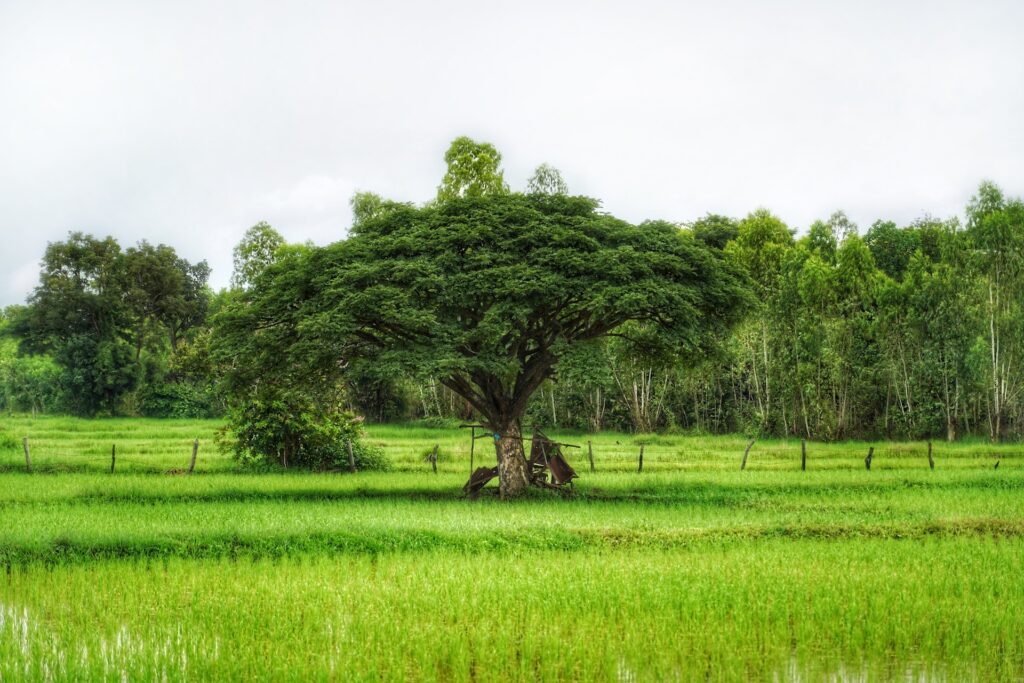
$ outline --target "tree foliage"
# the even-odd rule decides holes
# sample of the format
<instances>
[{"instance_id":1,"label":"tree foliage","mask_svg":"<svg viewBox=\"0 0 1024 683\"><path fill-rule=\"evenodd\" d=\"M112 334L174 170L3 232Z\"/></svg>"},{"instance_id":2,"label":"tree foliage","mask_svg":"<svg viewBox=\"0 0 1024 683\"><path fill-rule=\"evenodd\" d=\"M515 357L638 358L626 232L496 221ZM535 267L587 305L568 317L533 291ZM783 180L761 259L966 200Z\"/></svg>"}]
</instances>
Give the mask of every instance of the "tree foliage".
<instances>
[{"instance_id":1,"label":"tree foliage","mask_svg":"<svg viewBox=\"0 0 1024 683\"><path fill-rule=\"evenodd\" d=\"M233 250L233 272L231 281L234 288L241 289L247 289L265 269L275 261L278 249L285 245L285 240L268 222L262 221L248 229L242 239Z\"/></svg>"},{"instance_id":2,"label":"tree foliage","mask_svg":"<svg viewBox=\"0 0 1024 683\"><path fill-rule=\"evenodd\" d=\"M536 168L533 174L528 181L527 190L529 194L568 195L568 186L557 169L545 163L543 163Z\"/></svg>"},{"instance_id":3,"label":"tree foliage","mask_svg":"<svg viewBox=\"0 0 1024 683\"><path fill-rule=\"evenodd\" d=\"M463 135L453 141L443 157L448 168L437 191L437 201L442 202L463 197L472 198L508 193L508 187L504 180L504 174L501 168L501 154L489 143L477 142Z\"/></svg>"},{"instance_id":4,"label":"tree foliage","mask_svg":"<svg viewBox=\"0 0 1024 683\"><path fill-rule=\"evenodd\" d=\"M234 299L215 318L215 328L211 346L212 357L219 367L222 391L227 398L227 420L224 442L240 460L319 469L342 467L348 460L347 448L350 441L360 469L386 467L382 454L362 442L361 419L348 410L342 375L345 365L343 358L327 358L322 351L298 336L308 322L300 306L309 293L308 280L311 275L313 248L306 246L285 246L276 251L275 261L256 277L250 288Z\"/></svg>"},{"instance_id":5,"label":"tree foliage","mask_svg":"<svg viewBox=\"0 0 1024 683\"><path fill-rule=\"evenodd\" d=\"M204 262L191 264L165 245L154 246L144 242L124 252L114 238L99 239L76 231L66 241L49 244L43 257L40 283L29 298L28 306L18 311L10 325L10 333L19 339L21 351L28 354L47 354L62 370L61 380L65 407L76 414L117 413L126 397L144 381L147 368L161 363L165 348L175 353L186 335L204 322L208 297L206 286L209 269ZM152 359L142 355L147 348L154 351Z\"/></svg>"},{"instance_id":6,"label":"tree foliage","mask_svg":"<svg viewBox=\"0 0 1024 683\"><path fill-rule=\"evenodd\" d=\"M329 378L352 358L367 358L395 373L436 374L444 385L470 403L494 431L516 443L530 396L547 380L555 376L560 359L576 344L626 332L626 323L682 353L695 353L715 342L739 316L745 298L742 275L720 254L669 223L650 223L638 227L599 212L593 199L554 195L495 194L454 199L421 208L404 207L359 224L347 240L280 261L254 286L249 304L224 319L220 336L259 374L309 383ZM499 454L499 468L506 458L523 460L521 444ZM503 491L514 493L515 482L503 481Z\"/></svg>"}]
</instances>

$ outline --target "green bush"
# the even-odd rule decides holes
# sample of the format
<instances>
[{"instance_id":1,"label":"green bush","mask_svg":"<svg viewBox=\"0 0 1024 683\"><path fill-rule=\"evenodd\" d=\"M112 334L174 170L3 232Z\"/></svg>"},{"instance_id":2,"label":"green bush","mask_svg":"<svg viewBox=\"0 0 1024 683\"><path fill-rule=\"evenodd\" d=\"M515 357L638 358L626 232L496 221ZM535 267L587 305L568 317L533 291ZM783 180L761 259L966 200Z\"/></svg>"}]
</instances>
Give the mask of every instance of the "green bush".
<instances>
[{"instance_id":1,"label":"green bush","mask_svg":"<svg viewBox=\"0 0 1024 683\"><path fill-rule=\"evenodd\" d=\"M221 446L230 451L243 464L277 464L290 467L294 466L317 470L347 468L349 460L348 444L351 443L357 470L387 470L388 464L381 448L365 443L361 417L334 407L277 398L255 398L229 411L228 423L222 432Z\"/></svg>"},{"instance_id":2,"label":"green bush","mask_svg":"<svg viewBox=\"0 0 1024 683\"><path fill-rule=\"evenodd\" d=\"M144 417L178 418L186 419L215 417L212 395L210 391L185 382L171 382L146 389L140 397L139 412Z\"/></svg>"}]
</instances>

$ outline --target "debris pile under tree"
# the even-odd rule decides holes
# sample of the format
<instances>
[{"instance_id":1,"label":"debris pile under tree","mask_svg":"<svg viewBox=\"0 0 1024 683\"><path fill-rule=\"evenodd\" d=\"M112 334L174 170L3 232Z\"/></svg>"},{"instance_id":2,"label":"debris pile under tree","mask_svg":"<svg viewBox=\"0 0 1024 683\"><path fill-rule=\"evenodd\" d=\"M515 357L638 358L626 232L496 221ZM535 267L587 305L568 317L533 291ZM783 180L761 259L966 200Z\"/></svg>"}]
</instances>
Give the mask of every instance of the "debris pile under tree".
<instances>
[{"instance_id":1,"label":"debris pile under tree","mask_svg":"<svg viewBox=\"0 0 1024 683\"><path fill-rule=\"evenodd\" d=\"M571 488L572 482L578 475L561 453L561 446L578 447L571 444L564 444L552 441L538 430L535 430L531 441L530 456L528 462L528 478L531 485L546 489L561 490L568 484ZM476 468L463 488L464 492L471 497L475 497L499 473L498 466Z\"/></svg>"}]
</instances>

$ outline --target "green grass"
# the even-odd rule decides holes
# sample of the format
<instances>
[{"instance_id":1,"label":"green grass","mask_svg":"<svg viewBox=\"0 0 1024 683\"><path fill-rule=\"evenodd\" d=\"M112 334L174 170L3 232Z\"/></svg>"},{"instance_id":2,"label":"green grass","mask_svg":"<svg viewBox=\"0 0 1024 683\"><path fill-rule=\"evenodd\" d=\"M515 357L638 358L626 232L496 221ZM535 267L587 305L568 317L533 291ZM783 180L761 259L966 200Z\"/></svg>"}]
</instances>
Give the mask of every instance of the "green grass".
<instances>
[{"instance_id":1,"label":"green grass","mask_svg":"<svg viewBox=\"0 0 1024 683\"><path fill-rule=\"evenodd\" d=\"M469 433L404 426L371 427L370 438L385 448L394 468L383 474L246 473L212 447L217 422L0 417L0 668L0 680L524 680L1024 680L1024 462L1019 445L935 444L936 470L929 471L924 444L809 443L809 471L801 473L799 441L763 441L754 445L746 471L738 471L746 438L651 435L551 435L585 446L568 454L581 476L570 499L540 493L509 505L488 496L466 501L459 491L469 472ZM196 475L167 474L186 467L194 437L202 441ZM494 463L493 445L476 441L476 465ZM31 439L34 473L25 473L21 437ZM438 475L422 457L436 444L441 448ZM592 441L597 473L588 472L586 442ZM872 472L862 463L869 444L876 447ZM635 472L640 442L644 444L644 473ZM117 470L109 474L112 443L117 443Z\"/></svg>"}]
</instances>

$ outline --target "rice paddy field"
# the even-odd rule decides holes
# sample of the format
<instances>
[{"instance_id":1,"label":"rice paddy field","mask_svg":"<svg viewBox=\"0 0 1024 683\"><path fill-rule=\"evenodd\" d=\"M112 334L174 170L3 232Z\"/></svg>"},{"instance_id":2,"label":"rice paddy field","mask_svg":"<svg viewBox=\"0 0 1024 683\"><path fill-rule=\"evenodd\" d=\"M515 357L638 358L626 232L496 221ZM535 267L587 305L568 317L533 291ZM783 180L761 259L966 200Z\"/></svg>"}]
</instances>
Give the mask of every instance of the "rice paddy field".
<instances>
[{"instance_id":1,"label":"rice paddy field","mask_svg":"<svg viewBox=\"0 0 1024 683\"><path fill-rule=\"evenodd\" d=\"M807 471L801 471L799 441L757 441L742 472L745 437L553 433L549 437L583 446L566 452L580 476L570 497L541 492L509 505L488 494L469 501L460 491L470 472L469 430L373 425L368 432L393 463L390 472L353 474L245 471L214 448L215 421L89 420L0 416L0 681L163 680L687 681L691 680L1024 681L1024 449L1018 444L935 443L931 470L925 443L809 443ZM475 465L494 464L494 448L483 438L475 445ZM195 438L201 443L195 474L185 475ZM29 438L33 472L26 472L22 438ZM424 459L437 444L438 474ZM592 444L596 472L590 473L587 443ZM863 463L869 447L875 448L870 472ZM640 444L644 447L643 472L637 472Z\"/></svg>"}]
</instances>

